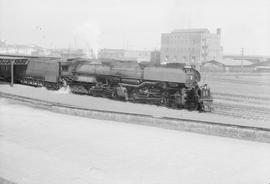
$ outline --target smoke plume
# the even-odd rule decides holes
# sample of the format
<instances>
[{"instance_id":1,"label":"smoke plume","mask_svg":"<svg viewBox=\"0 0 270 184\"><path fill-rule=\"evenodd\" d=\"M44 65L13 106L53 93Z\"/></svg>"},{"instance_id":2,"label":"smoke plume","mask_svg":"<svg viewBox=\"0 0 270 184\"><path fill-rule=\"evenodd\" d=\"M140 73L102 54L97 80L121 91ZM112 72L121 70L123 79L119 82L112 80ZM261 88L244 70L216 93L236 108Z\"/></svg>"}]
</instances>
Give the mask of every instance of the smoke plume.
<instances>
[{"instance_id":1,"label":"smoke plume","mask_svg":"<svg viewBox=\"0 0 270 184\"><path fill-rule=\"evenodd\" d=\"M98 24L97 21L93 20L90 20L82 24L75 29L74 34L76 38L76 40L82 43L83 44L80 44L87 52L90 57L93 54L97 57L98 52L100 44L99 45L101 32Z\"/></svg>"}]
</instances>

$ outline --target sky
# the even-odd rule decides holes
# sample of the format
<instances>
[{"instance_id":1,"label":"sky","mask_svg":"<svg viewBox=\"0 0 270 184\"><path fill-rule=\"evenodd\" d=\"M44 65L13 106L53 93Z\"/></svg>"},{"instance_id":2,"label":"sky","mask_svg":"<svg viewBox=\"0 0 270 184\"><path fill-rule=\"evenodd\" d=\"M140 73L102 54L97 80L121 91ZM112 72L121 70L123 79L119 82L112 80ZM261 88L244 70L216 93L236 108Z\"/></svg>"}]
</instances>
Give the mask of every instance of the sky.
<instances>
[{"instance_id":1,"label":"sky","mask_svg":"<svg viewBox=\"0 0 270 184\"><path fill-rule=\"evenodd\" d=\"M138 49L145 49L150 50L160 48L161 33L168 33L175 29L198 28L206 28L215 33L217 28L221 28L222 32L221 42L224 54L240 54L243 47L246 54L253 55L270 55L270 0L165 0L0 0L0 39L5 40L9 43L26 44L34 44L49 48L93 48L96 50L103 48Z\"/></svg>"}]
</instances>

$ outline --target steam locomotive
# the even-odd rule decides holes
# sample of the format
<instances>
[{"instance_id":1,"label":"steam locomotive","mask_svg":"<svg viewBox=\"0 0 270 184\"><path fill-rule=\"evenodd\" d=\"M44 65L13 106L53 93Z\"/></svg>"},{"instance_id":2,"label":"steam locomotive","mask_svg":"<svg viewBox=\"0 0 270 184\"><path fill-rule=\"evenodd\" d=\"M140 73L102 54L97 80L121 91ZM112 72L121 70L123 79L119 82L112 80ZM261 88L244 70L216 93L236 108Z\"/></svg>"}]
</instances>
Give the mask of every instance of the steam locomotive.
<instances>
[{"instance_id":1,"label":"steam locomotive","mask_svg":"<svg viewBox=\"0 0 270 184\"><path fill-rule=\"evenodd\" d=\"M15 82L33 86L44 86L50 89L58 89L63 86L69 86L72 92L78 94L84 94L121 100L137 103L143 103L160 105L172 108L205 111L211 111L213 101L210 90L207 85L199 86L200 74L194 67L190 66L175 67L165 66L143 66L134 61L108 60L87 60L81 59L55 60L33 59L29 61L28 65L15 70L14 74ZM0 66L0 77L9 79L8 67Z\"/></svg>"}]
</instances>

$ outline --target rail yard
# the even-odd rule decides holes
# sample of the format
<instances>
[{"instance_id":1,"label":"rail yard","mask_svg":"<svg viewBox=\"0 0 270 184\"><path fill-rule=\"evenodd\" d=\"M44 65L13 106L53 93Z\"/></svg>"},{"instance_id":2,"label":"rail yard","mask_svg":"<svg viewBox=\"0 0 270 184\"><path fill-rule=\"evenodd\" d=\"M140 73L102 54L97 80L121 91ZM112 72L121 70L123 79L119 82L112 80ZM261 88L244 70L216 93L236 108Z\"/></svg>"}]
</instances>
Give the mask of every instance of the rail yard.
<instances>
[{"instance_id":1,"label":"rail yard","mask_svg":"<svg viewBox=\"0 0 270 184\"><path fill-rule=\"evenodd\" d=\"M0 0L0 184L270 184L270 12L270 0L213 1L183 0L113 0L109 1L99 0L81 1L71 0L65 1L45 0Z\"/></svg>"},{"instance_id":2,"label":"rail yard","mask_svg":"<svg viewBox=\"0 0 270 184\"><path fill-rule=\"evenodd\" d=\"M187 67L178 65L166 66L142 66L130 61L104 60L69 59L65 63L63 59L57 58L41 58L16 56L1 56L1 74L2 80L10 80L16 83L13 88L3 82L0 89L2 96L14 95L20 98L32 98L32 100L42 100L49 103L56 103L100 111L111 111L117 113L129 113L141 115L149 115L153 117L167 118L180 118L189 119L193 121L209 121L213 123L217 123L241 126L247 126L263 128L269 128L270 115L269 112L270 96L268 92L270 90L269 79L270 75L266 73L255 73L248 75L245 73L222 73L219 75L215 73L200 73L192 67ZM178 111L175 109L184 109L192 110L207 111L211 113L204 113L192 112L184 110ZM208 84L211 88L202 86ZM100 97L105 97L110 99L104 99ZM143 102L143 104L133 102Z\"/></svg>"},{"instance_id":3,"label":"rail yard","mask_svg":"<svg viewBox=\"0 0 270 184\"><path fill-rule=\"evenodd\" d=\"M0 105L1 125L0 134L3 138L0 142L1 146L0 155L3 160L0 167L0 180L9 183L72 183L84 183L90 181L97 183L110 183L114 181L120 183L155 183L155 179L165 182L166 178L171 178L170 183L178 183L181 178L187 182L196 183L207 181L214 172L220 183L237 182L242 177L241 181L267 182L270 162L269 158L270 128L270 100L268 78L268 74L253 74L249 76L240 73L223 75L218 76L214 74L193 75L189 78L194 81L179 80L177 85L170 84L170 94L164 99L161 94L168 89L152 81L138 80L139 84L130 84L130 80L119 79L127 83L112 83L109 89L106 83L101 84L93 80L93 75L78 75L76 83L72 77L65 76L65 81L52 79L48 69L45 73L45 78L33 78L33 76L43 76L41 71L36 72L32 67L31 76L24 78L15 79L11 86L8 80L0 82ZM199 164L192 161L194 157L203 158ZM202 172L197 178L189 177L195 172ZM252 167L247 173L240 173L243 168ZM131 98L134 93L124 93L127 91L135 91L137 99ZM226 168L230 165L232 170L221 169L217 172L216 167ZM204 164L209 165L207 173L203 172ZM237 172L241 174L231 178L232 172ZM194 91L191 93L178 93L181 91ZM166 68L162 71L178 71ZM189 170L181 168L188 166L193 168ZM13 73L18 74L18 70L14 69ZM54 68L54 72L58 74L58 70ZM226 145L228 149L220 149ZM97 70L96 65L89 65L93 67ZM113 90L121 91L114 94ZM103 93L108 89L110 93ZM233 163L238 166L232 168ZM154 156L148 157L147 153ZM202 83L198 82L201 77ZM53 80L57 83L48 82ZM133 90L137 88L142 90Z\"/></svg>"}]
</instances>

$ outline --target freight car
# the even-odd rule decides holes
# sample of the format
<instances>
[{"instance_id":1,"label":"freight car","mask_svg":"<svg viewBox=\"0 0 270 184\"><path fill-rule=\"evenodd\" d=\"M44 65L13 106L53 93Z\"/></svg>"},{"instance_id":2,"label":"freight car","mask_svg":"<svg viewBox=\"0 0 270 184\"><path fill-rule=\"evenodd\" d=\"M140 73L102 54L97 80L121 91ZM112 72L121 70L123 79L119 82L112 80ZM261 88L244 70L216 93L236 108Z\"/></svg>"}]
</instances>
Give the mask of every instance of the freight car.
<instances>
[{"instance_id":1,"label":"freight car","mask_svg":"<svg viewBox=\"0 0 270 184\"><path fill-rule=\"evenodd\" d=\"M182 68L158 67L140 67L138 63L134 61L118 61L104 61L100 63L86 63L77 65L73 73L74 80L69 84L73 93L81 93L95 96L99 96L128 101L153 104L162 105L175 108L186 108L190 110L211 111L212 109L212 102L213 100L209 89L206 84L202 87L199 87L200 73L194 68L190 66L186 66Z\"/></svg>"}]
</instances>

